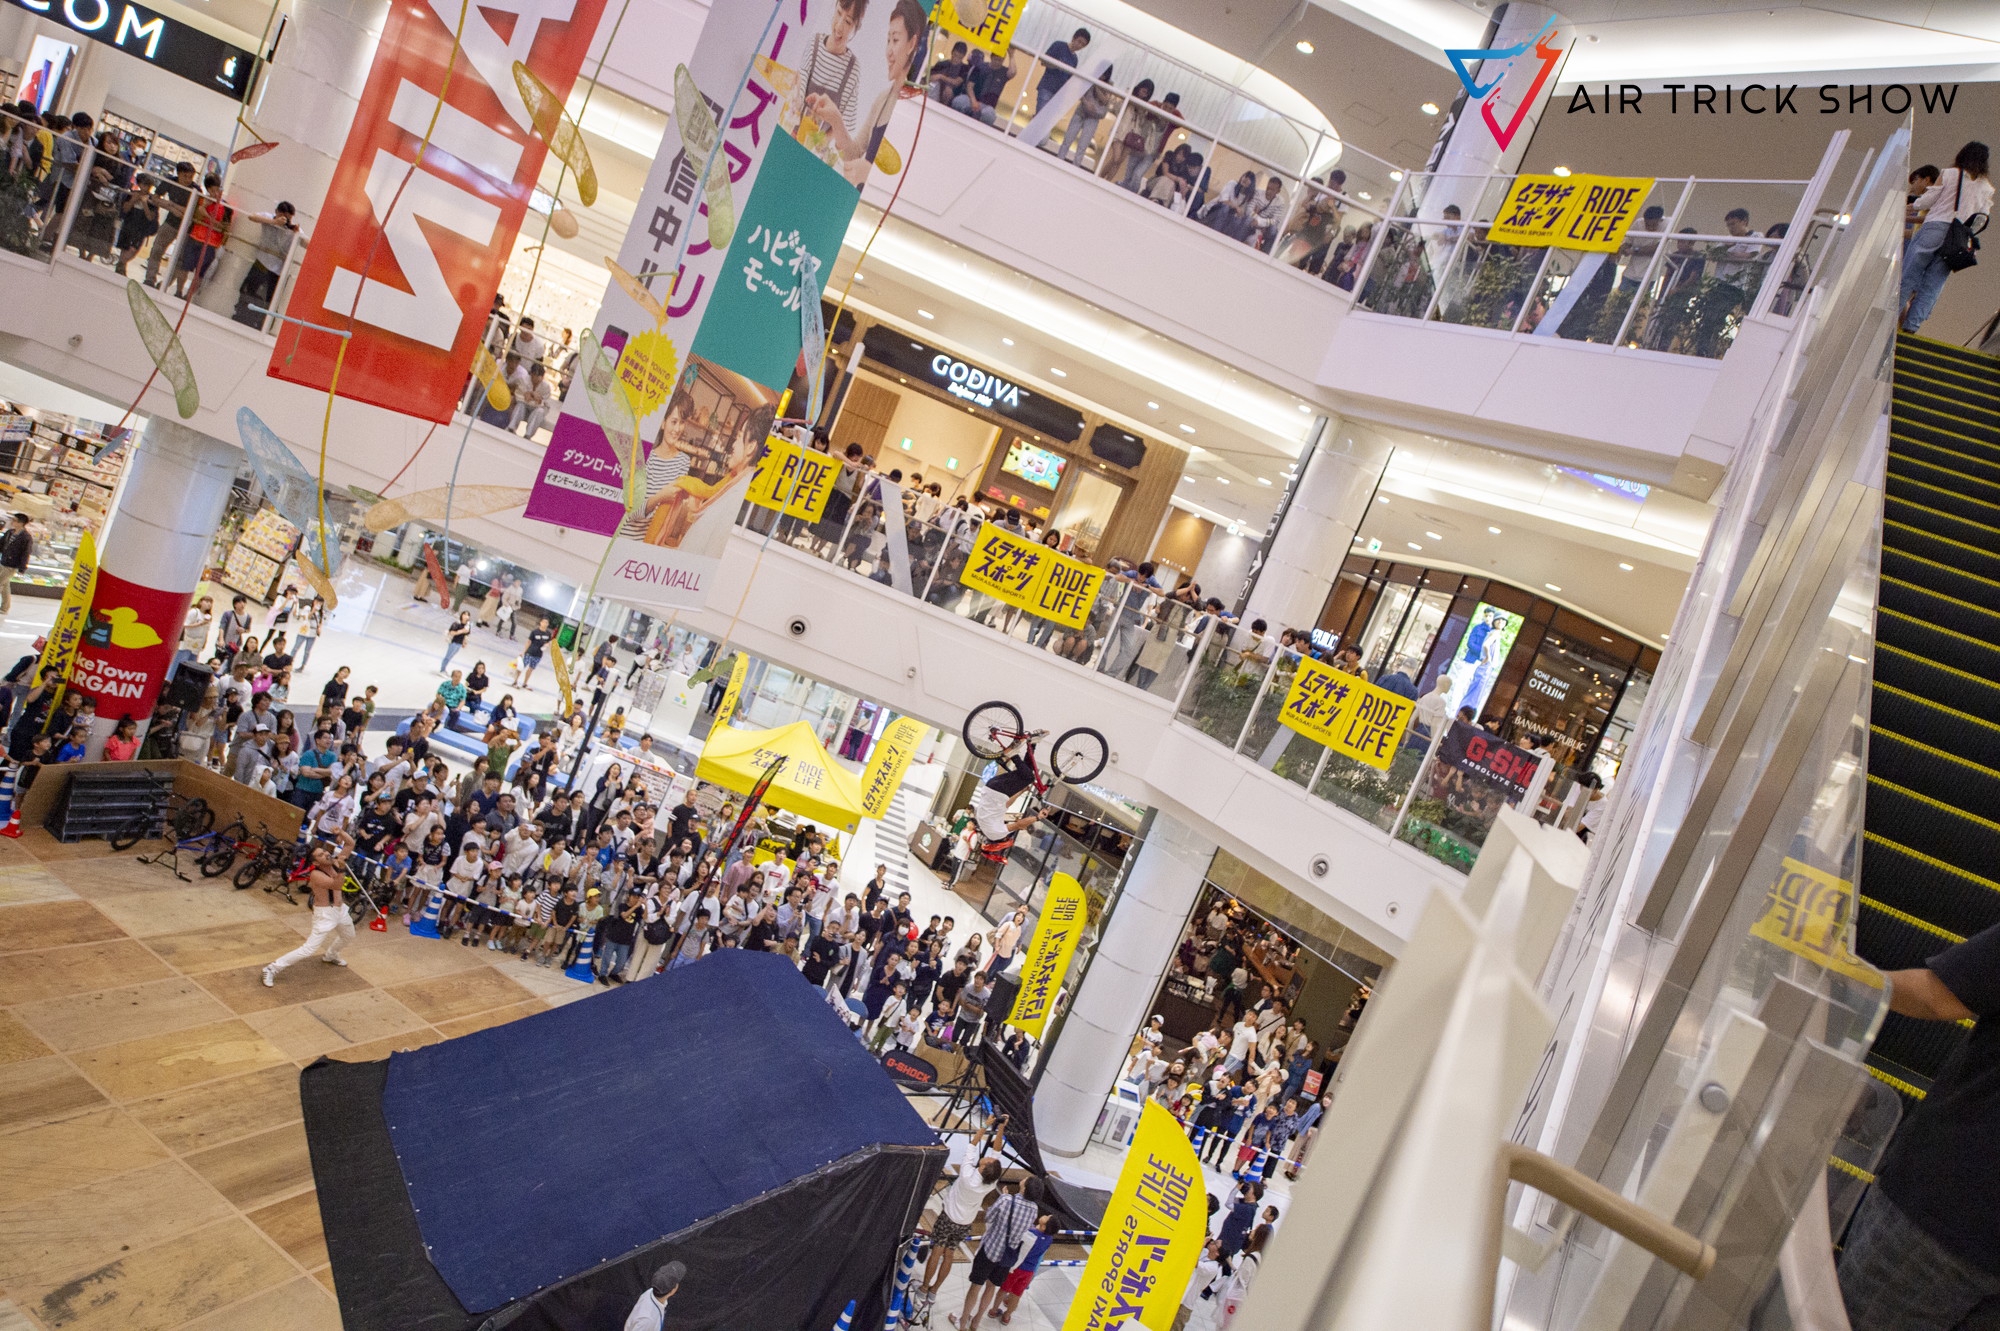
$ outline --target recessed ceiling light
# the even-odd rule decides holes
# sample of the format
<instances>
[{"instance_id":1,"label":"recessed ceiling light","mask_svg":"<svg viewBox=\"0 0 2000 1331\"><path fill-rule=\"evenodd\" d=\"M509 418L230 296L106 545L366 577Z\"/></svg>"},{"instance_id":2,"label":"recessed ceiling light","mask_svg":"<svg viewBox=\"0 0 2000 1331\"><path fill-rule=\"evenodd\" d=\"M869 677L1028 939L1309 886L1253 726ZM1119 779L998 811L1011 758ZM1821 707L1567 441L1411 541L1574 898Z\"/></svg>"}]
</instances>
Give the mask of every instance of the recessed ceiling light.
<instances>
[{"instance_id":1,"label":"recessed ceiling light","mask_svg":"<svg viewBox=\"0 0 2000 1331\"><path fill-rule=\"evenodd\" d=\"M1365 201L1372 200L1372 194L1366 191L1359 192L1357 197Z\"/></svg>"},{"instance_id":2,"label":"recessed ceiling light","mask_svg":"<svg viewBox=\"0 0 2000 1331\"><path fill-rule=\"evenodd\" d=\"M1067 377L1066 371L1055 367L1051 367L1051 372L1058 377Z\"/></svg>"},{"instance_id":3,"label":"recessed ceiling light","mask_svg":"<svg viewBox=\"0 0 2000 1331\"><path fill-rule=\"evenodd\" d=\"M1424 115L1433 116L1440 114L1440 108L1436 103L1427 101L1421 104L1419 109Z\"/></svg>"},{"instance_id":4,"label":"recessed ceiling light","mask_svg":"<svg viewBox=\"0 0 2000 1331\"><path fill-rule=\"evenodd\" d=\"M1225 477L1217 477L1218 483L1225 485L1231 484L1229 478Z\"/></svg>"},{"instance_id":5,"label":"recessed ceiling light","mask_svg":"<svg viewBox=\"0 0 2000 1331\"><path fill-rule=\"evenodd\" d=\"M1497 535L1502 534L1501 529L1496 526L1489 526L1487 530L1492 534Z\"/></svg>"},{"instance_id":6,"label":"recessed ceiling light","mask_svg":"<svg viewBox=\"0 0 2000 1331\"><path fill-rule=\"evenodd\" d=\"M1613 643L1614 639L1607 635L1600 635L1601 641L1608 643Z\"/></svg>"},{"instance_id":7,"label":"recessed ceiling light","mask_svg":"<svg viewBox=\"0 0 2000 1331\"><path fill-rule=\"evenodd\" d=\"M1620 569L1626 571L1633 571L1635 566L1629 563L1621 562L1619 565Z\"/></svg>"},{"instance_id":8,"label":"recessed ceiling light","mask_svg":"<svg viewBox=\"0 0 2000 1331\"><path fill-rule=\"evenodd\" d=\"M865 276L857 271L854 275L854 281L859 282L865 282Z\"/></svg>"},{"instance_id":9,"label":"recessed ceiling light","mask_svg":"<svg viewBox=\"0 0 2000 1331\"><path fill-rule=\"evenodd\" d=\"M1010 346L1015 345L1014 340L1010 338L1004 337L1001 340L1004 345Z\"/></svg>"},{"instance_id":10,"label":"recessed ceiling light","mask_svg":"<svg viewBox=\"0 0 2000 1331\"><path fill-rule=\"evenodd\" d=\"M1182 479L1184 483L1193 483L1197 478L1191 475L1184 475Z\"/></svg>"},{"instance_id":11,"label":"recessed ceiling light","mask_svg":"<svg viewBox=\"0 0 2000 1331\"><path fill-rule=\"evenodd\" d=\"M1309 55L1314 53L1315 48L1311 40L1301 39L1295 43L1295 49L1301 53Z\"/></svg>"},{"instance_id":12,"label":"recessed ceiling light","mask_svg":"<svg viewBox=\"0 0 2000 1331\"><path fill-rule=\"evenodd\" d=\"M1563 178L1569 177L1572 173L1571 169L1566 166L1559 165L1552 169L1552 173L1557 176Z\"/></svg>"},{"instance_id":13,"label":"recessed ceiling light","mask_svg":"<svg viewBox=\"0 0 2000 1331\"><path fill-rule=\"evenodd\" d=\"M1424 534L1431 540L1442 540L1443 538L1439 533L1428 531Z\"/></svg>"},{"instance_id":14,"label":"recessed ceiling light","mask_svg":"<svg viewBox=\"0 0 2000 1331\"><path fill-rule=\"evenodd\" d=\"M1272 484L1272 481L1267 477L1259 476L1257 480L1259 484L1268 486Z\"/></svg>"},{"instance_id":15,"label":"recessed ceiling light","mask_svg":"<svg viewBox=\"0 0 2000 1331\"><path fill-rule=\"evenodd\" d=\"M918 308L916 312L922 319L931 320L935 318L934 314L926 309Z\"/></svg>"},{"instance_id":16,"label":"recessed ceiling light","mask_svg":"<svg viewBox=\"0 0 2000 1331\"><path fill-rule=\"evenodd\" d=\"M1185 423L1181 423L1178 427L1181 431L1191 435L1195 433L1194 427Z\"/></svg>"},{"instance_id":17,"label":"recessed ceiling light","mask_svg":"<svg viewBox=\"0 0 2000 1331\"><path fill-rule=\"evenodd\" d=\"M1400 170L1393 170L1389 173L1389 177L1392 181L1399 182L1404 179L1404 172Z\"/></svg>"},{"instance_id":18,"label":"recessed ceiling light","mask_svg":"<svg viewBox=\"0 0 2000 1331\"><path fill-rule=\"evenodd\" d=\"M1385 496L1377 496L1377 502L1386 505L1391 502L1389 497Z\"/></svg>"},{"instance_id":19,"label":"recessed ceiling light","mask_svg":"<svg viewBox=\"0 0 2000 1331\"><path fill-rule=\"evenodd\" d=\"M1419 544L1414 542L1409 542L1407 544L1409 549L1413 551L1421 551L1423 547Z\"/></svg>"},{"instance_id":20,"label":"recessed ceiling light","mask_svg":"<svg viewBox=\"0 0 2000 1331\"><path fill-rule=\"evenodd\" d=\"M1146 405L1148 409L1159 410L1159 403L1152 401L1148 401Z\"/></svg>"},{"instance_id":21,"label":"recessed ceiling light","mask_svg":"<svg viewBox=\"0 0 2000 1331\"><path fill-rule=\"evenodd\" d=\"M1300 403L1297 409L1302 413L1307 414L1311 414L1311 408L1308 404Z\"/></svg>"},{"instance_id":22,"label":"recessed ceiling light","mask_svg":"<svg viewBox=\"0 0 2000 1331\"><path fill-rule=\"evenodd\" d=\"M1550 591L1560 593L1563 589L1559 586L1552 583L1545 583L1545 588Z\"/></svg>"}]
</instances>

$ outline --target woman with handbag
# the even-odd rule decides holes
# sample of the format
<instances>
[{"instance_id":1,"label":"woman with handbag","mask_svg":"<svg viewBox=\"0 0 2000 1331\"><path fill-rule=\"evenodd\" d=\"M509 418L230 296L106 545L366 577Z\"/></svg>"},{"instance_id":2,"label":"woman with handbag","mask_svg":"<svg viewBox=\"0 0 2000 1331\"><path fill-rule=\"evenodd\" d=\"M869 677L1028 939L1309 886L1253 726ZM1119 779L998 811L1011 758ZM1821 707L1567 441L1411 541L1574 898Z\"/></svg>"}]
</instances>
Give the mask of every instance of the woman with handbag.
<instances>
[{"instance_id":1,"label":"woman with handbag","mask_svg":"<svg viewBox=\"0 0 2000 1331\"><path fill-rule=\"evenodd\" d=\"M1097 127L1110 110L1112 95L1094 81L1084 92L1073 109L1057 154L1059 160L1072 161L1080 167L1085 165L1084 156L1094 143ZM1108 64L1096 78L1103 83L1109 83L1113 77L1113 70Z\"/></svg>"},{"instance_id":2,"label":"woman with handbag","mask_svg":"<svg viewBox=\"0 0 2000 1331\"><path fill-rule=\"evenodd\" d=\"M1117 183L1122 180L1133 156L1145 152L1147 140L1145 125L1154 118L1149 109L1155 90L1155 83L1149 77L1135 83L1126 102L1126 109L1115 126L1106 154L1107 159L1098 173L1103 178Z\"/></svg>"},{"instance_id":3,"label":"woman with handbag","mask_svg":"<svg viewBox=\"0 0 2000 1331\"><path fill-rule=\"evenodd\" d=\"M1915 334L1929 316L1950 274L1976 264L1977 237L1985 228L1996 192L1988 176L1990 151L1985 143L1974 141L1962 146L1949 169L1910 205L1911 211L1924 213L1924 220L1906 245L1901 289L1902 331Z\"/></svg>"}]
</instances>

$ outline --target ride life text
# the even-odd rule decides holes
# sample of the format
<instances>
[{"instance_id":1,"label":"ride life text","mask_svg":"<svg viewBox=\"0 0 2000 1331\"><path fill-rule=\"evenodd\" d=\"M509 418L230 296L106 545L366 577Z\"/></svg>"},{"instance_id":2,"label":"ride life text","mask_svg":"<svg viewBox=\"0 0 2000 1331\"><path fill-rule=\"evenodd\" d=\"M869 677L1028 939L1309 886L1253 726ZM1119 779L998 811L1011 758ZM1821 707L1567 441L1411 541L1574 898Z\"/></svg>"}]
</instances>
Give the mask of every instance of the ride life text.
<instances>
[{"instance_id":1,"label":"ride life text","mask_svg":"<svg viewBox=\"0 0 2000 1331\"><path fill-rule=\"evenodd\" d=\"M1960 85L1929 84L1884 86L1823 84L1811 89L1800 85L1665 83L1658 88L1670 97L1666 114L1813 114L1873 114L1877 108L1890 115L1903 115L1919 104L1925 114L1950 114ZM1613 85L1605 84L1596 89L1580 84L1572 94L1566 114L1643 114L1646 90L1635 84L1618 84L1614 102Z\"/></svg>"}]
</instances>

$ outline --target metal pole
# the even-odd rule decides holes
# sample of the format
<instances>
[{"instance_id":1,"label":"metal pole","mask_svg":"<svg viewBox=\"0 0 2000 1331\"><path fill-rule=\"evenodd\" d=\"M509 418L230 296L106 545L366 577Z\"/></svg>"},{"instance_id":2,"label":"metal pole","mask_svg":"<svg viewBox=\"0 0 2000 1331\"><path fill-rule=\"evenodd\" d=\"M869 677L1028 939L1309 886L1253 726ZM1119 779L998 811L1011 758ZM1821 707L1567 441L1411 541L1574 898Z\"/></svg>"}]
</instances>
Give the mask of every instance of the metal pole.
<instances>
[{"instance_id":1,"label":"metal pole","mask_svg":"<svg viewBox=\"0 0 2000 1331\"><path fill-rule=\"evenodd\" d=\"M1544 250L1543 257L1535 276L1510 326L1508 331L1518 334L1526 314L1534 305L1536 294L1540 291L1557 249L1552 246Z\"/></svg>"},{"instance_id":2,"label":"metal pole","mask_svg":"<svg viewBox=\"0 0 2000 1331\"><path fill-rule=\"evenodd\" d=\"M1413 173L1406 172L1403 180L1398 182L1396 188L1387 204L1372 237L1367 255L1356 271L1352 295L1358 302L1386 240L1396 214L1396 208L1401 202L1413 177Z\"/></svg>"},{"instance_id":3,"label":"metal pole","mask_svg":"<svg viewBox=\"0 0 2000 1331\"><path fill-rule=\"evenodd\" d=\"M1190 665L1173 700L1174 715L1178 715L1183 700L1196 673L1200 669L1221 617L1219 613L1210 612L1208 621L1198 638L1190 658Z\"/></svg>"},{"instance_id":4,"label":"metal pole","mask_svg":"<svg viewBox=\"0 0 2000 1331\"><path fill-rule=\"evenodd\" d=\"M1232 751L1240 753L1247 738L1248 732L1266 695L1281 654L1275 643L1270 641L1267 634L1266 642L1272 649L1272 657L1249 710L1239 731L1239 735L1232 747Z\"/></svg>"},{"instance_id":5,"label":"metal pole","mask_svg":"<svg viewBox=\"0 0 2000 1331\"><path fill-rule=\"evenodd\" d=\"M1388 834L1388 839L1392 842L1396 840L1405 821L1417 788L1432 763L1435 754L1451 722L1448 716L1436 727L1425 756L1412 780Z\"/></svg>"},{"instance_id":6,"label":"metal pole","mask_svg":"<svg viewBox=\"0 0 2000 1331\"><path fill-rule=\"evenodd\" d=\"M1693 178L1683 182L1683 189L1676 203L1672 217L1668 219L1660 238L1655 244L1653 256L1626 312L1613 345L1624 345L1633 325L1638 311L1659 271L1693 185Z\"/></svg>"},{"instance_id":7,"label":"metal pole","mask_svg":"<svg viewBox=\"0 0 2000 1331\"><path fill-rule=\"evenodd\" d=\"M56 237L51 249L51 264L64 247L70 235L83 198L87 192L89 175L96 153L94 146L86 141L73 169L74 173Z\"/></svg>"},{"instance_id":8,"label":"metal pole","mask_svg":"<svg viewBox=\"0 0 2000 1331\"><path fill-rule=\"evenodd\" d=\"M573 796L577 791L577 780L584 757L588 751L605 703L609 700L612 690L607 688L598 693L587 721L585 734L579 741L566 786Z\"/></svg>"}]
</instances>

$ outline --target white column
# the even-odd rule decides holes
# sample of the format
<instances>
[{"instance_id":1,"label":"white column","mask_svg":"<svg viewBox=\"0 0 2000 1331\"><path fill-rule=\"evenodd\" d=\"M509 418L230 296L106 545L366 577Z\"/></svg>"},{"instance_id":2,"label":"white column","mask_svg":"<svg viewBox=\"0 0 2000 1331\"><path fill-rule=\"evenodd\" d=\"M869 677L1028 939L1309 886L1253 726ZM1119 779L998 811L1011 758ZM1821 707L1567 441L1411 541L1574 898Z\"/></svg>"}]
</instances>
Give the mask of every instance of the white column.
<instances>
[{"instance_id":1,"label":"white column","mask_svg":"<svg viewBox=\"0 0 2000 1331\"><path fill-rule=\"evenodd\" d=\"M1177 945L1217 846L1167 814L1155 814L1112 910L1082 986L1052 1048L1035 1094L1035 1122L1042 1150L1062 1157L1081 1154Z\"/></svg>"},{"instance_id":2,"label":"white column","mask_svg":"<svg viewBox=\"0 0 2000 1331\"><path fill-rule=\"evenodd\" d=\"M1481 104L1460 92L1441 130L1425 170L1450 175L1510 174L1519 168L1556 81L1552 74L1537 92L1536 99L1503 150L1486 121ZM1573 33L1559 12L1534 0L1510 0L1497 10L1482 49L1502 49L1525 42L1529 48L1509 64L1506 81L1490 95L1494 118L1504 130L1512 121L1541 64L1533 48L1534 39L1552 19L1558 24L1552 45L1565 45ZM1477 222L1483 184L1480 180L1434 182L1426 191L1418 214L1426 220L1440 219L1447 204L1457 206L1465 222ZM1483 83L1500 74L1501 65L1484 60L1474 72Z\"/></svg>"},{"instance_id":3,"label":"white column","mask_svg":"<svg viewBox=\"0 0 2000 1331\"><path fill-rule=\"evenodd\" d=\"M99 545L99 574L92 605L93 622L122 607L135 611L137 633L93 644L88 630L71 674L72 684L97 698L97 723L92 736L93 757L122 714L129 712L142 723L149 713L178 646L179 629L203 572L213 535L219 527L242 451L161 416L152 416L134 444ZM148 628L161 639L157 644L138 646Z\"/></svg>"},{"instance_id":4,"label":"white column","mask_svg":"<svg viewBox=\"0 0 2000 1331\"><path fill-rule=\"evenodd\" d=\"M1315 625L1353 541L1393 450L1373 435L1332 422L1322 434L1259 569L1242 620L1266 619L1273 634L1286 626L1308 630Z\"/></svg>"}]
</instances>

